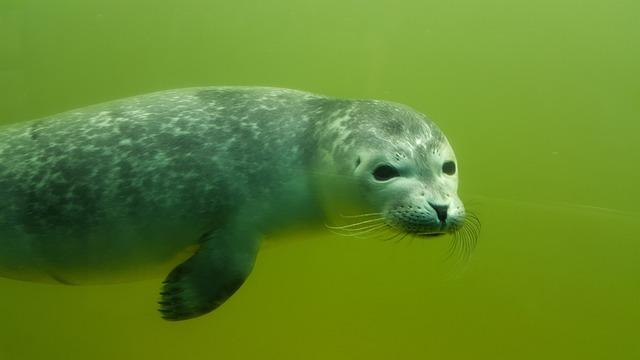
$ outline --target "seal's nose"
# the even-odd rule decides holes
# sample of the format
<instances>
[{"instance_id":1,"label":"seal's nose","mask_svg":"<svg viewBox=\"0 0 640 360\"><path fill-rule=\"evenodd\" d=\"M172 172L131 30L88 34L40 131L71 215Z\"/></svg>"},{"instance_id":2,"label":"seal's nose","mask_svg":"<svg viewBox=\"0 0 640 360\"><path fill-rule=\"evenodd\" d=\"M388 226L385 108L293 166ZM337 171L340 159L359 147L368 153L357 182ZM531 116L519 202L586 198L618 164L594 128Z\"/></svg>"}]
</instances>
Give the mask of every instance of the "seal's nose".
<instances>
[{"instance_id":1,"label":"seal's nose","mask_svg":"<svg viewBox=\"0 0 640 360\"><path fill-rule=\"evenodd\" d=\"M429 205L436 211L438 219L442 222L444 223L446 221L447 215L448 205L437 205L429 202Z\"/></svg>"}]
</instances>

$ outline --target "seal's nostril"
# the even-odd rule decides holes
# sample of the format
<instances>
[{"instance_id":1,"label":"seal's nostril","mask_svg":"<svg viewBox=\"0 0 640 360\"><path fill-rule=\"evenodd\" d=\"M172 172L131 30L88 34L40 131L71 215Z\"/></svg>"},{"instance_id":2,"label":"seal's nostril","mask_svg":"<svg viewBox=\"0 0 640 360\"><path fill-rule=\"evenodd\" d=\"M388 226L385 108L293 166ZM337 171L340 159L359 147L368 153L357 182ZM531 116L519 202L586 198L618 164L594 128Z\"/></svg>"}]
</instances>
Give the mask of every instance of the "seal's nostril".
<instances>
[{"instance_id":1,"label":"seal's nostril","mask_svg":"<svg viewBox=\"0 0 640 360\"><path fill-rule=\"evenodd\" d=\"M429 202L429 205L436 211L438 219L442 222L446 221L447 215L448 205L437 205Z\"/></svg>"}]
</instances>

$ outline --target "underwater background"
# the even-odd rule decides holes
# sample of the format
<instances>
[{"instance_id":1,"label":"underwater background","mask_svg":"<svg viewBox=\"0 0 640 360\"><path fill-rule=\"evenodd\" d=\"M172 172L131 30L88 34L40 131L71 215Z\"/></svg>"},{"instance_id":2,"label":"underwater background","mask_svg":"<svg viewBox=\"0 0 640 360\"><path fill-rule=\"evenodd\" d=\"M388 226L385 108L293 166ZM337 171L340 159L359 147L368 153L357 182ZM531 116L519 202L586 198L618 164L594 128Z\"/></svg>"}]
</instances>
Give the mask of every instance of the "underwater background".
<instances>
[{"instance_id":1,"label":"underwater background","mask_svg":"<svg viewBox=\"0 0 640 360\"><path fill-rule=\"evenodd\" d=\"M161 321L156 304L162 278L117 285L77 287L34 284L0 278L0 359L640 359L640 209L640 116L640 2L628 0L454 1L327 0L323 1L265 0L204 1L96 0L0 0L0 124L24 121L112 99L165 89L209 85L265 85L299 89L339 97L384 99L404 103L431 117L446 132L459 160L462 198L483 224L477 247L468 261L447 260L448 238L394 242L344 238L321 231L285 231L266 242L248 282L226 303L208 316L177 323Z\"/></svg>"}]
</instances>

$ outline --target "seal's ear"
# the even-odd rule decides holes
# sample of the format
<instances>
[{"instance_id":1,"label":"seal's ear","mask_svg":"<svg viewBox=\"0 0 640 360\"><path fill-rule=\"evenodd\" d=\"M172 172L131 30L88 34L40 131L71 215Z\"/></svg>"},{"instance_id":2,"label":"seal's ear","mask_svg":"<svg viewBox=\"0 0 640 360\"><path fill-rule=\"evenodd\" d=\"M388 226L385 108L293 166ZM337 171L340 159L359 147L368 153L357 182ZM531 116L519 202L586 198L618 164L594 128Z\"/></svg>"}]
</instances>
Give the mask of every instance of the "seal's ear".
<instances>
[{"instance_id":1,"label":"seal's ear","mask_svg":"<svg viewBox=\"0 0 640 360\"><path fill-rule=\"evenodd\" d=\"M164 282L159 309L164 319L173 321L190 319L207 313L217 308L239 289L246 279L253 267L258 248L256 239L248 237L243 237L230 231L218 230L204 237L200 248L193 256L172 270Z\"/></svg>"}]
</instances>

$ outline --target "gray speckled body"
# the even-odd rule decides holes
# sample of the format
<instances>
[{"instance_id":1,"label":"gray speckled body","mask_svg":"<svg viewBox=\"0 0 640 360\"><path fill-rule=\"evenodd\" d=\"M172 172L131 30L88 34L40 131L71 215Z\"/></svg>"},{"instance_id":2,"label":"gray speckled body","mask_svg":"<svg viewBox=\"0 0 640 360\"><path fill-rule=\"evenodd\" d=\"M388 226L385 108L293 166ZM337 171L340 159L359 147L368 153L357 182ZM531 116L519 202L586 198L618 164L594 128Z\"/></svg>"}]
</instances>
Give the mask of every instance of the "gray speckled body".
<instances>
[{"instance_id":1,"label":"gray speckled body","mask_svg":"<svg viewBox=\"0 0 640 360\"><path fill-rule=\"evenodd\" d=\"M17 279L78 284L116 279L130 272L156 272L190 257L172 270L165 282L160 304L163 316L170 320L187 319L213 310L237 290L251 271L261 235L294 223L323 221L318 174L351 179L373 150L388 147L393 160L418 159L449 144L433 124L407 107L386 102L341 100L285 89L243 87L211 87L163 91L93 106L29 122L0 127L0 275ZM423 167L415 175L432 182L432 171ZM434 194L444 199L448 190L437 185Z\"/></svg>"},{"instance_id":2,"label":"gray speckled body","mask_svg":"<svg viewBox=\"0 0 640 360\"><path fill-rule=\"evenodd\" d=\"M300 104L311 96L295 91L257 88L196 88L161 92L117 101L73 111L31 122L0 128L0 255L0 270L9 276L39 280L51 279L75 284L90 281L99 275L170 262L180 250L196 244L203 234L229 222L229 218L242 216L244 224L260 232L275 224L268 216L256 216L268 208L308 208L309 201L295 191L308 193L305 172L305 134L309 120Z\"/></svg>"}]
</instances>

